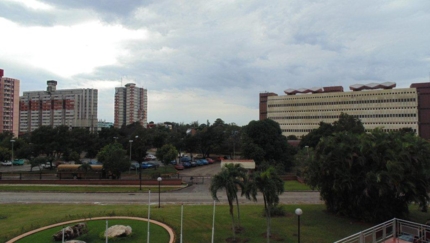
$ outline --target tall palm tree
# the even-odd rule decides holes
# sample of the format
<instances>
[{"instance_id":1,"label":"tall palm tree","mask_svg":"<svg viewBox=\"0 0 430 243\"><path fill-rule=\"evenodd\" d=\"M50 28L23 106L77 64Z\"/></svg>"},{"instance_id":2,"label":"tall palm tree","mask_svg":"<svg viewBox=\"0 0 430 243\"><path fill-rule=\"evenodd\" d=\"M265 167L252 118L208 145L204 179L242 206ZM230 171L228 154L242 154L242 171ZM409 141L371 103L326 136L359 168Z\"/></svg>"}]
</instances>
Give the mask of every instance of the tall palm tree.
<instances>
[{"instance_id":1,"label":"tall palm tree","mask_svg":"<svg viewBox=\"0 0 430 243\"><path fill-rule=\"evenodd\" d=\"M266 233L267 242L271 242L270 241L271 232L270 234L271 226L271 212L274 207L276 207L279 202L279 195L283 193L284 189L284 183L283 181L276 172L276 170L272 167L270 167L264 171L260 172L256 172L252 174L247 184L246 185L245 194L248 199L252 198L255 202L258 191L262 193L264 202L265 213L266 217L267 229L267 235Z\"/></svg>"},{"instance_id":2,"label":"tall palm tree","mask_svg":"<svg viewBox=\"0 0 430 243\"><path fill-rule=\"evenodd\" d=\"M219 173L214 176L211 182L210 190L214 200L219 201L216 193L220 190L225 189L229 206L229 211L231 216L232 222L232 226L233 238L236 239L235 230L236 226L233 209L234 209L233 205L233 201L236 200L237 207L238 205L237 193L239 188L244 188L243 177L244 179L244 169L241 165L237 164L236 165L232 164L226 164ZM239 215L239 209L238 212Z\"/></svg>"}]
</instances>

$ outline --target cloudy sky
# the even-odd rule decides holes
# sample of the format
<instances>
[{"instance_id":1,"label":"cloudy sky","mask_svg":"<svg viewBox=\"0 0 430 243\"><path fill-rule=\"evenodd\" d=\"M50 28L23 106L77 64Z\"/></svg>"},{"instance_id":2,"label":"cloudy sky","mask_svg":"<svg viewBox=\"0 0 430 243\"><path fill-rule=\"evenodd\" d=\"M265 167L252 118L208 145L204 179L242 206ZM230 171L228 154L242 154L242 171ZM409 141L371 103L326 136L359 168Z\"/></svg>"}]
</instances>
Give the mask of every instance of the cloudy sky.
<instances>
[{"instance_id":1,"label":"cloudy sky","mask_svg":"<svg viewBox=\"0 0 430 243\"><path fill-rule=\"evenodd\" d=\"M292 89L342 85L348 91L350 85L389 81L397 83L397 87L407 87L414 82L429 82L430 68L430 0L341 0L206 0L202 1L182 0L0 0L0 69L5 69L5 77L21 79L21 91L46 90L46 80L58 80L57 89L78 88L96 88L99 92L99 119L113 121L114 88L133 82L148 90L148 121L160 122L169 121L189 123L196 121L200 123L214 122L218 117L229 123L245 125L252 120L258 120L259 93L266 91L282 94L285 89Z\"/></svg>"}]
</instances>

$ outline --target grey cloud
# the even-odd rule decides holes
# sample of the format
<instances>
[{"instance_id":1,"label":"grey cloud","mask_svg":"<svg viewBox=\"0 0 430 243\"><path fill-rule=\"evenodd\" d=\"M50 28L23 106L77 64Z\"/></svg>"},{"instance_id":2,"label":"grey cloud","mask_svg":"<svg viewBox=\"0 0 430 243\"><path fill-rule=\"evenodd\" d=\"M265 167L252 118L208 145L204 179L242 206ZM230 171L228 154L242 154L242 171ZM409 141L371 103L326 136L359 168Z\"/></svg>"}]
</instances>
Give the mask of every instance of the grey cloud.
<instances>
[{"instance_id":1,"label":"grey cloud","mask_svg":"<svg viewBox=\"0 0 430 243\"><path fill-rule=\"evenodd\" d=\"M13 22L28 26L33 25L37 25L50 26L54 24L54 18L53 20L54 15L50 13L42 13L38 11L29 9L15 3L5 2L0 2L0 16L9 20Z\"/></svg>"},{"instance_id":2,"label":"grey cloud","mask_svg":"<svg viewBox=\"0 0 430 243\"><path fill-rule=\"evenodd\" d=\"M122 21L122 19L129 17L133 11L137 8L151 3L154 0L89 0L63 0L59 1L55 0L43 0L41 1L59 8L72 11L75 9L90 9L99 14L99 15L104 21L109 22Z\"/></svg>"},{"instance_id":3,"label":"grey cloud","mask_svg":"<svg viewBox=\"0 0 430 243\"><path fill-rule=\"evenodd\" d=\"M81 80L119 80L124 76L132 78L140 85L151 91L196 89L205 92L215 92L226 101L258 110L258 92L271 91L280 94L287 88L342 85L346 91L351 84L358 83L392 81L405 86L416 80L427 81L430 67L429 56L430 33L426 24L430 22L430 2L425 0L407 1L403 7L402 2L365 0L340 2L335 0L321 1L198 1L191 3L187 1L70 1L45 0L45 2L56 6L62 14L72 15L75 11L90 11L103 20L122 24L125 28L149 30L149 39L128 41L120 44L128 54L119 57L118 64L96 68L92 73L83 73L70 78L70 83L75 78ZM19 18L19 11L15 9L15 18ZM53 17L48 17L48 21L56 21ZM220 117L225 120L233 119Z\"/></svg>"}]
</instances>

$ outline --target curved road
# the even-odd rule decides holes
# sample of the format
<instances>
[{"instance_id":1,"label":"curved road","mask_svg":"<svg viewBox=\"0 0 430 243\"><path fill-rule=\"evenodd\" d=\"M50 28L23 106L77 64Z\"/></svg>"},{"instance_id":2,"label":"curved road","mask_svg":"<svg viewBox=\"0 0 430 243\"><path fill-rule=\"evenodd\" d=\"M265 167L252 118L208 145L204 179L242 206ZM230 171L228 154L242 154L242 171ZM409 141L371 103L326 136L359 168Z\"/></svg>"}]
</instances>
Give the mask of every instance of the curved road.
<instances>
[{"instance_id":1,"label":"curved road","mask_svg":"<svg viewBox=\"0 0 430 243\"><path fill-rule=\"evenodd\" d=\"M0 192L0 204L17 203L51 203L64 204L68 203L85 204L147 204L149 193L84 193L46 193L24 192ZM165 193L160 194L162 204L212 204L213 200L205 184L198 184L178 191ZM319 204L323 203L320 199L319 192L284 192L280 197L280 203L287 204ZM261 194L256 202L250 201L242 197L238 198L240 202L246 204L263 204ZM221 204L226 204L227 200L224 191L219 191L218 196ZM151 193L151 200L153 204L158 203L158 193Z\"/></svg>"}]
</instances>

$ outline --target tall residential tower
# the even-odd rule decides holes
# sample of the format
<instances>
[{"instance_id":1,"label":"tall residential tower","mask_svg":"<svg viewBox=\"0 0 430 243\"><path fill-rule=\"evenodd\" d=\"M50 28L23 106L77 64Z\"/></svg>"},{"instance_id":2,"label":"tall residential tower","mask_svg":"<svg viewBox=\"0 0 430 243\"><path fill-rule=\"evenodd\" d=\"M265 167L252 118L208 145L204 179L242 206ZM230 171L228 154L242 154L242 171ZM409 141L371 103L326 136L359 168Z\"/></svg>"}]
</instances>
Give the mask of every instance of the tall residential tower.
<instances>
[{"instance_id":1,"label":"tall residential tower","mask_svg":"<svg viewBox=\"0 0 430 243\"><path fill-rule=\"evenodd\" d=\"M56 90L57 81L49 80L47 83L47 91L36 91L24 92L20 99L20 133L32 132L41 126L50 126L55 127L65 125L71 128L85 128L92 132L97 131L97 111L98 89L74 89Z\"/></svg>"},{"instance_id":2,"label":"tall residential tower","mask_svg":"<svg viewBox=\"0 0 430 243\"><path fill-rule=\"evenodd\" d=\"M18 136L19 126L19 100L20 80L11 78L4 77L4 70L0 68L0 133L7 131L12 132L14 136Z\"/></svg>"},{"instance_id":3,"label":"tall residential tower","mask_svg":"<svg viewBox=\"0 0 430 243\"><path fill-rule=\"evenodd\" d=\"M115 88L115 97L114 126L118 128L122 126L131 124L135 122L139 122L143 127L147 127L147 90L143 88L136 87L135 83L128 83L123 87L119 87Z\"/></svg>"}]
</instances>

